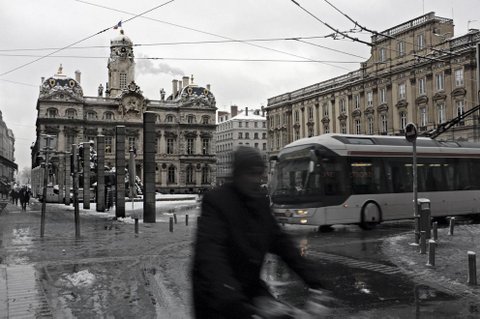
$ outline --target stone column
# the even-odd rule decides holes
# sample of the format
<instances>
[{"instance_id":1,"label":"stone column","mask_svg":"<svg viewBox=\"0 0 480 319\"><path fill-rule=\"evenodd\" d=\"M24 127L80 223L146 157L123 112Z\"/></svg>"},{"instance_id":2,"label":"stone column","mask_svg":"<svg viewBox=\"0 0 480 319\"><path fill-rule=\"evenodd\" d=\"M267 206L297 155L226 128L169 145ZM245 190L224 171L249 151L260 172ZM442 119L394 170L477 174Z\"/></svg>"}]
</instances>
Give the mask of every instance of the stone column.
<instances>
[{"instance_id":1,"label":"stone column","mask_svg":"<svg viewBox=\"0 0 480 319\"><path fill-rule=\"evenodd\" d=\"M155 126L156 114L153 112L145 112L143 120L144 121L143 130L143 171L144 197L144 214L143 221L149 223L153 223L156 221L155 198L155 165L156 167L155 158L155 137L156 139Z\"/></svg>"},{"instance_id":2,"label":"stone column","mask_svg":"<svg viewBox=\"0 0 480 319\"><path fill-rule=\"evenodd\" d=\"M63 152L58 154L59 161L58 174L58 180L59 190L58 203L62 203L64 202L65 188L64 190L65 183L64 185L65 179L65 156Z\"/></svg>"},{"instance_id":3,"label":"stone column","mask_svg":"<svg viewBox=\"0 0 480 319\"><path fill-rule=\"evenodd\" d=\"M125 126L121 125L116 126L115 147L115 159L116 181L115 190L116 188L116 197L115 214L117 218L125 217L125 140L126 134Z\"/></svg>"},{"instance_id":4,"label":"stone column","mask_svg":"<svg viewBox=\"0 0 480 319\"><path fill-rule=\"evenodd\" d=\"M67 152L65 152L65 200L65 205L70 205L70 197L71 179L71 153Z\"/></svg>"},{"instance_id":5,"label":"stone column","mask_svg":"<svg viewBox=\"0 0 480 319\"><path fill-rule=\"evenodd\" d=\"M96 204L96 211L103 212L105 211L105 135L97 135L97 181Z\"/></svg>"},{"instance_id":6,"label":"stone column","mask_svg":"<svg viewBox=\"0 0 480 319\"><path fill-rule=\"evenodd\" d=\"M83 209L90 209L90 143L88 142L84 142L83 145Z\"/></svg>"}]
</instances>

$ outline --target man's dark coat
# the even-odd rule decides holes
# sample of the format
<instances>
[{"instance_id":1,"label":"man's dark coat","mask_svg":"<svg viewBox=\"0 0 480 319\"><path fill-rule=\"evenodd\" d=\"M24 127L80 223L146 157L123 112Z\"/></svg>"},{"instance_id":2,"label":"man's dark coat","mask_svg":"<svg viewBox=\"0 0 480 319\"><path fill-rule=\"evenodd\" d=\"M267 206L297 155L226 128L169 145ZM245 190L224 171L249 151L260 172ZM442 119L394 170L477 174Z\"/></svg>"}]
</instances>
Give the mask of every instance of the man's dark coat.
<instances>
[{"instance_id":1,"label":"man's dark coat","mask_svg":"<svg viewBox=\"0 0 480 319\"><path fill-rule=\"evenodd\" d=\"M278 255L303 279L309 284L320 285L311 267L301 255L299 250L289 236L282 231L272 215L270 210L268 197L264 196L253 198L242 196L233 185L227 184L203 195L202 210L197 230L192 271L194 312L197 319L234 318L249 318L253 312L250 305L253 297L266 293L260 278L261 267L267 252Z\"/></svg>"}]
</instances>

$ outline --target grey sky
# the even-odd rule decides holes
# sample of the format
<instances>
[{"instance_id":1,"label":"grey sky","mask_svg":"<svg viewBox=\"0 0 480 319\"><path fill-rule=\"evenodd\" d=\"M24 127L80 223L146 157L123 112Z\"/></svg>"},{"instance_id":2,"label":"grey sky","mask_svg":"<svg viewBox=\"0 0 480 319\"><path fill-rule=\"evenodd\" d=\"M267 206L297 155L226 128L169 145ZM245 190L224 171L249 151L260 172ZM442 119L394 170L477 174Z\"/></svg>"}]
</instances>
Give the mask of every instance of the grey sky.
<instances>
[{"instance_id":1,"label":"grey sky","mask_svg":"<svg viewBox=\"0 0 480 319\"><path fill-rule=\"evenodd\" d=\"M255 46L240 42L230 43L177 44L183 42L259 39L324 36L333 32L300 9L290 0L176 0L164 6L123 24L124 33L136 44L143 44L134 48L135 57L163 58L163 60L137 60L136 81L148 99L159 99L161 87L170 95L172 79L193 74L195 83L201 85L211 84L219 109L226 109L233 103L242 108L264 106L270 97L358 69L360 62L369 57L369 46L346 39L310 39L306 41L356 55L350 55L291 40L252 42ZM0 28L2 35L0 50L0 75L54 51L88 37L131 17L130 13L139 14L167 1L84 0L18 0L14 1L0 0ZM74 78L75 69L82 72L81 84L85 95L96 96L98 84L107 82L107 63L109 41L119 33L111 29L76 45L85 48L67 49L0 77L0 109L7 124L14 132L16 139L15 157L20 169L30 165L30 147L35 137L36 101L38 97L40 78L52 76L62 63L64 73ZM480 0L405 0L401 1L385 0L328 0L357 21L372 30L381 31L434 10L437 15L455 19L455 37L466 33L468 24L472 28L480 28ZM296 0L306 9L335 28L344 31L354 28L353 24L322 0ZM262 62L203 60L214 59L297 60L331 61L326 64L318 62ZM370 34L363 32L350 35L365 41L370 42Z\"/></svg>"}]
</instances>

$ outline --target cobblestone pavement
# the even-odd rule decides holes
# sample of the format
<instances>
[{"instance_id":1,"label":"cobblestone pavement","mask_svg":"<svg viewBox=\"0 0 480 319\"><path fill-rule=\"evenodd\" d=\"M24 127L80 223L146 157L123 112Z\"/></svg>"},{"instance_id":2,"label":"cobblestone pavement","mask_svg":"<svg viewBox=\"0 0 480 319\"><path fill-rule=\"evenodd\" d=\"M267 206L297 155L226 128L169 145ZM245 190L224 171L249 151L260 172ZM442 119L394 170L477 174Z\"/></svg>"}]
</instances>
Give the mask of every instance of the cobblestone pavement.
<instances>
[{"instance_id":1,"label":"cobblestone pavement","mask_svg":"<svg viewBox=\"0 0 480 319\"><path fill-rule=\"evenodd\" d=\"M452 295L475 300L480 301L480 290L479 286L468 285L468 259L467 252L472 251L477 254L480 253L480 225L474 224L462 224L455 226L453 236L448 235L448 228L442 228L438 229L438 239L436 243L435 260L435 266L427 265L428 261L428 247L427 254L420 254L419 250L419 246L414 245L414 239L413 232L389 238L385 242L383 246L383 251L386 256L404 272L412 276L419 282L423 282L429 285Z\"/></svg>"},{"instance_id":2,"label":"cobblestone pavement","mask_svg":"<svg viewBox=\"0 0 480 319\"><path fill-rule=\"evenodd\" d=\"M9 204L0 216L0 318L162 318L190 318L187 290L178 287L188 287L188 278L178 278L179 274L188 273L192 238L196 212L195 205L186 206L179 203L165 209L170 213L178 211L178 224L174 225L173 233L169 231L169 216L165 215L152 224L139 224L139 233L135 234L133 223L128 218L123 221L113 220L114 212L105 214L81 211L81 236L76 240L72 207L56 204L47 204L45 236L40 238L40 205L33 205L25 211L21 211L19 206ZM185 214L191 215L189 226L185 225Z\"/></svg>"}]
</instances>

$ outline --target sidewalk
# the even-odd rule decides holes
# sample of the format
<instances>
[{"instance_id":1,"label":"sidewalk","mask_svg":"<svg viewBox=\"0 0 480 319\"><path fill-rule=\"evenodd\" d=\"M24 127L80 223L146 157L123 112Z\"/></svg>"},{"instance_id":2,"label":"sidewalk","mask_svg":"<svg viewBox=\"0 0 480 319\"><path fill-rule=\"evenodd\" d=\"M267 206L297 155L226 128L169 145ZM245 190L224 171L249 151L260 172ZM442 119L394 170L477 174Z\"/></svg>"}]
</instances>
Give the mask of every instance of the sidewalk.
<instances>
[{"instance_id":1,"label":"sidewalk","mask_svg":"<svg viewBox=\"0 0 480 319\"><path fill-rule=\"evenodd\" d=\"M81 237L76 239L72 207L61 204L47 204L45 236L40 239L40 205L33 205L25 212L10 203L0 215L0 318L160 318L159 314L164 313L167 318L188 318L190 309L188 291L189 283L184 274L188 273L190 250L196 217L198 203L187 204L162 202L160 208L169 213L159 214L156 223L139 225L139 233L135 234L133 222L129 217L121 220L114 220L114 210L107 213L96 213L93 206L89 211L81 210ZM178 224L174 225L174 232L169 231L169 217L175 211L177 215ZM185 225L185 214L189 214L189 226Z\"/></svg>"},{"instance_id":2,"label":"sidewalk","mask_svg":"<svg viewBox=\"0 0 480 319\"><path fill-rule=\"evenodd\" d=\"M385 255L389 256L390 260L404 272L414 277L418 282L422 282L452 295L476 300L480 300L480 286L475 286L469 285L467 281L468 275L468 259L467 252L470 251L480 254L480 225L476 224L461 224L454 227L453 236L448 235L448 227L438 229L438 239L436 243L435 262L435 267L427 265L428 261L428 243L427 246L427 254L420 254L420 250L419 246L414 245L414 233L412 232L389 238L383 245L382 250ZM480 284L480 278L477 278L478 283ZM477 257L477 264L480 262Z\"/></svg>"}]
</instances>

